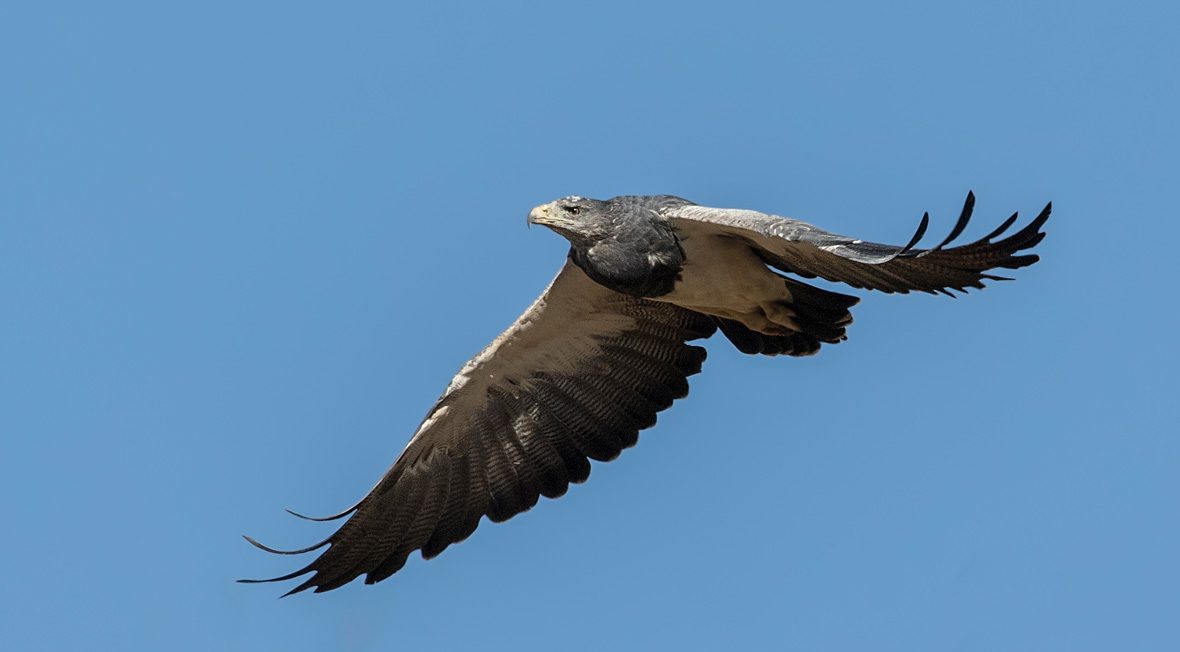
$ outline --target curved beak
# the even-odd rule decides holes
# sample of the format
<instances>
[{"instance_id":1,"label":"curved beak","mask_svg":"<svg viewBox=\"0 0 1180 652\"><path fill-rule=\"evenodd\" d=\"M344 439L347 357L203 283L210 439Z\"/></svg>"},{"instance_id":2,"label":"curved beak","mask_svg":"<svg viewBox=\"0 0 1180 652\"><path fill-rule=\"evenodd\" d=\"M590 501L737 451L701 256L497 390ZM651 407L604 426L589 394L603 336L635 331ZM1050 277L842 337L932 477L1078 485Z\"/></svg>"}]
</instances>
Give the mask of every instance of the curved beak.
<instances>
[{"instance_id":1,"label":"curved beak","mask_svg":"<svg viewBox=\"0 0 1180 652\"><path fill-rule=\"evenodd\" d=\"M553 202L533 208L528 214L526 224L530 226L533 224L538 224L548 226L558 225L564 221L552 213Z\"/></svg>"}]
</instances>

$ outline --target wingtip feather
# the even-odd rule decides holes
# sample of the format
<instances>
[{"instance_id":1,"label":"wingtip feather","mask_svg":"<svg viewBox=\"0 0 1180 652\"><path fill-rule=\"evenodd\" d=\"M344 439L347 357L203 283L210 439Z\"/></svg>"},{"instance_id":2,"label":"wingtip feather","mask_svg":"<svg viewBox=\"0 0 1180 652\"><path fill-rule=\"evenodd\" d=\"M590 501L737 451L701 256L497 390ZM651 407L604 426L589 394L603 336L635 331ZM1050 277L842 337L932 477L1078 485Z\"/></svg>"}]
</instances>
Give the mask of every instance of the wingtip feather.
<instances>
[{"instance_id":1,"label":"wingtip feather","mask_svg":"<svg viewBox=\"0 0 1180 652\"><path fill-rule=\"evenodd\" d=\"M245 540L252 545L260 549L270 553L282 555L295 555L302 554L316 550L331 542L331 537L325 539L311 546L295 550L283 550L270 547L247 535L241 535Z\"/></svg>"},{"instance_id":2,"label":"wingtip feather","mask_svg":"<svg viewBox=\"0 0 1180 652\"><path fill-rule=\"evenodd\" d=\"M305 515L288 508L284 508L284 511L294 516L303 520L318 522L328 522L338 520L351 514L357 510L359 503L337 514L321 517L314 517Z\"/></svg>"},{"instance_id":3,"label":"wingtip feather","mask_svg":"<svg viewBox=\"0 0 1180 652\"><path fill-rule=\"evenodd\" d=\"M890 258L890 260L903 256L911 251L920 241L925 234L928 228L930 220L929 213L925 212L915 233L908 244Z\"/></svg>"},{"instance_id":4,"label":"wingtip feather","mask_svg":"<svg viewBox=\"0 0 1180 652\"><path fill-rule=\"evenodd\" d=\"M285 581L299 577L313 570L314 561L313 563L295 571L277 577L262 579L252 579L248 578L235 580L239 583L248 584L254 584L271 583Z\"/></svg>"},{"instance_id":5,"label":"wingtip feather","mask_svg":"<svg viewBox=\"0 0 1180 652\"><path fill-rule=\"evenodd\" d=\"M964 231L968 224L973 213L975 202L974 192L969 190L967 197L958 219L949 234L936 246L931 251L939 251L945 246L954 240Z\"/></svg>"}]
</instances>

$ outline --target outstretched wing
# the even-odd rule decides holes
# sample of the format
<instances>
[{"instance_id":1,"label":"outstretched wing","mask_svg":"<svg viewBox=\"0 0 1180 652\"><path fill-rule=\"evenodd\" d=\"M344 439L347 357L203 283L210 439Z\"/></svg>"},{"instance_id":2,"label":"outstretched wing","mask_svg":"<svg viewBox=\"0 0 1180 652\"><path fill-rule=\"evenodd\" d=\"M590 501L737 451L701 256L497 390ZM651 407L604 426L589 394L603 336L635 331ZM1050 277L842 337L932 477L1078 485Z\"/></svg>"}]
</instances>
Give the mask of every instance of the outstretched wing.
<instances>
[{"instance_id":1,"label":"outstretched wing","mask_svg":"<svg viewBox=\"0 0 1180 652\"><path fill-rule=\"evenodd\" d=\"M512 326L464 366L429 413L397 461L365 498L352 508L327 520L350 517L336 532L319 544L297 551L278 551L246 539L270 552L295 554L328 547L315 561L292 573L265 581L279 581L312 574L290 594L312 588L319 592L337 588L364 574L370 584L398 572L415 549L428 559L472 534L483 515L498 523L532 507L541 495L552 498L565 494L569 484L587 480L591 460L609 461L637 442L638 431L654 425L657 413L688 393L687 376L699 372L706 351L685 341L710 336L716 328L711 318L676 306L629 297L599 286L568 260L550 286Z\"/></svg>"},{"instance_id":2,"label":"outstretched wing","mask_svg":"<svg viewBox=\"0 0 1180 652\"><path fill-rule=\"evenodd\" d=\"M948 244L960 235L969 222L974 206L974 195L969 193L962 212L951 233L938 245L930 249L914 248L928 227L929 215L924 215L917 232L906 246L876 244L831 233L801 221L743 209L722 209L693 205L680 206L666 210L664 214L679 228L691 233L704 231L715 234L726 234L745 239L756 247L770 266L808 278L820 277L859 288L904 293L911 291L951 294L950 289L966 292L966 288L983 288L983 280L1010 280L987 272L996 268L1014 269L1034 264L1039 256L1019 253L1036 245L1046 235L1040 230L1052 212L1050 203L1027 226L1005 238L997 240L1017 219L1016 213L985 237L969 244L947 248Z\"/></svg>"}]
</instances>

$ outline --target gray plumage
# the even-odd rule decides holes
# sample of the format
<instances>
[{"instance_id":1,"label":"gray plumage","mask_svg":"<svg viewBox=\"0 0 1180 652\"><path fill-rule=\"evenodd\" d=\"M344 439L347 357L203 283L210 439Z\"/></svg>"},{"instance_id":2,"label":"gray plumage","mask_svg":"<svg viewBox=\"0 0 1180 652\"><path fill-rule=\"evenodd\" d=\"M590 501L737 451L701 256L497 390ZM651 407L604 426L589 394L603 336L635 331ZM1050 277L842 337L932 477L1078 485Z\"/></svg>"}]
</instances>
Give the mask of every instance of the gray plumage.
<instances>
[{"instance_id":1,"label":"gray plumage","mask_svg":"<svg viewBox=\"0 0 1180 652\"><path fill-rule=\"evenodd\" d=\"M1039 243L1050 206L1021 231L996 241L1016 221L1016 214L983 239L958 247L945 246L963 231L971 215L975 199L971 194L949 237L931 249L914 248L928 224L927 215L908 246L879 245L830 233L803 222L748 210L707 208L673 196L623 196L604 201L571 196L533 209L528 222L546 225L571 242L569 258L547 289L516 322L465 365L433 407L393 466L361 502L321 521L348 518L336 532L313 547L283 552L246 539L266 551L290 555L328 548L302 569L264 582L311 576L289 592L332 590L363 575L370 584L396 573L416 549L427 559L471 535L483 517L498 523L532 507L541 496L555 498L590 475L590 460L609 461L637 442L638 432L655 424L657 413L688 393L687 377L700 371L706 350L687 342L708 337L718 329L743 353L806 355L844 339L856 298L807 285L769 269L888 292L950 292L983 287L983 281L1003 279L987 270L1030 266L1038 256L1018 253Z\"/></svg>"}]
</instances>

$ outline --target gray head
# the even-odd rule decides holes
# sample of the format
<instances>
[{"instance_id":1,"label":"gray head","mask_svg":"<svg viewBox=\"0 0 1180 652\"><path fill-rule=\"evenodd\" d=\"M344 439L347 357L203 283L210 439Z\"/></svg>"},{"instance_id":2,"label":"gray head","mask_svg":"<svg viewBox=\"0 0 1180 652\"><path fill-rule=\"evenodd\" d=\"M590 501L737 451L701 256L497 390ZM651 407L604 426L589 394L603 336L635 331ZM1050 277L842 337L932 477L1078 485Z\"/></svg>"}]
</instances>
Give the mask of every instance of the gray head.
<instances>
[{"instance_id":1,"label":"gray head","mask_svg":"<svg viewBox=\"0 0 1180 652\"><path fill-rule=\"evenodd\" d=\"M612 222L610 212L609 202L576 196L570 196L533 208L527 218L528 224L541 224L563 236L575 246L591 247L596 242L609 236Z\"/></svg>"},{"instance_id":2,"label":"gray head","mask_svg":"<svg viewBox=\"0 0 1180 652\"><path fill-rule=\"evenodd\" d=\"M638 296L658 296L672 290L683 262L683 252L670 221L661 215L663 209L692 203L676 197L662 196L620 196L605 201L574 196L567 197L536 207L529 213L528 223L545 225L565 238L571 243L570 258L594 280L617 291Z\"/></svg>"}]
</instances>

